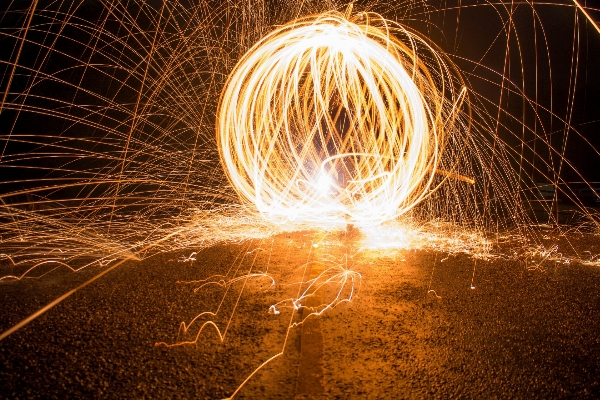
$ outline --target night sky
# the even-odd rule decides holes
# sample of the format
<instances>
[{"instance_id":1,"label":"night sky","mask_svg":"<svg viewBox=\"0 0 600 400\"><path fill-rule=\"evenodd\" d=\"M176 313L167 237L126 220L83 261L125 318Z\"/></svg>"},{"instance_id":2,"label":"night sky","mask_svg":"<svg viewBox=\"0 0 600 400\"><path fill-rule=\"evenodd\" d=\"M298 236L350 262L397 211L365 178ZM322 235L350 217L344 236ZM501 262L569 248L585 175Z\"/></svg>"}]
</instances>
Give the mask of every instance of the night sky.
<instances>
[{"instance_id":1,"label":"night sky","mask_svg":"<svg viewBox=\"0 0 600 400\"><path fill-rule=\"evenodd\" d=\"M483 2L470 0L460 2L442 1L429 5L391 4L372 2L357 2L354 9L375 11L419 31L439 46L461 68L474 97L484 99L482 105L501 125L497 130L499 137L511 147L524 172L534 182L560 181L565 182L600 182L599 154L600 143L598 111L600 107L600 55L596 50L600 44L600 35L570 1L530 5L487 5ZM91 31L73 27L79 23L96 24L109 33L121 36L128 25L117 23L101 2L89 0L76 6L68 2L40 2L12 77L12 64L16 59L23 27L27 22L29 2L4 2L5 11L0 22L0 92L4 94L10 85L0 120L0 139L3 155L0 165L3 183L0 191L5 193L36 184L23 182L30 178L57 177L67 168L71 178L86 177L85 170L91 166L97 171L114 170L114 160L96 156L77 160L77 155L90 151L96 154L116 154L122 151L126 120L131 118L138 93L141 67L144 62L143 51L151 42L153 27L159 15L161 2L157 1L140 11L134 3L127 7L140 32L132 35L131 43L116 44L112 50L109 42L97 42ZM212 85L205 96L204 124L213 124L216 98L224 79L222 66L209 63L205 69L220 72L211 78L199 76L194 93L202 93L209 80ZM233 62L244 47L224 46L239 36L234 24L226 31L229 15L215 6L214 37L224 36L223 48ZM81 67L85 62L110 65L116 59L126 68L137 68L135 76L128 76L126 69L108 72ZM194 144L187 139L164 143L164 151L181 151ZM172 16L163 32L190 23L180 16ZM151 128L140 126L140 140L156 140ZM266 12L281 13L282 6L276 2L267 2ZM161 119L159 110L155 124L175 130L168 118ZM160 77L161 62L157 59L147 74ZM99 113L89 112L94 107L105 107L108 99L114 105ZM59 136L70 140L67 146L53 147ZM200 63L209 53L197 49L194 56ZM62 79L70 84L41 78L43 74ZM496 119L498 104L513 117L503 113ZM214 148L209 135L204 148ZM94 42L101 51L90 50ZM114 138L109 138L111 131L120 133ZM568 163L560 163L563 152ZM513 25L505 24L511 14ZM15 139L21 134L31 135L25 138ZM143 163L143 156L133 162ZM55 14L47 10L59 11L64 14ZM589 9L593 17L599 13ZM67 24L58 23L63 17Z\"/></svg>"}]
</instances>

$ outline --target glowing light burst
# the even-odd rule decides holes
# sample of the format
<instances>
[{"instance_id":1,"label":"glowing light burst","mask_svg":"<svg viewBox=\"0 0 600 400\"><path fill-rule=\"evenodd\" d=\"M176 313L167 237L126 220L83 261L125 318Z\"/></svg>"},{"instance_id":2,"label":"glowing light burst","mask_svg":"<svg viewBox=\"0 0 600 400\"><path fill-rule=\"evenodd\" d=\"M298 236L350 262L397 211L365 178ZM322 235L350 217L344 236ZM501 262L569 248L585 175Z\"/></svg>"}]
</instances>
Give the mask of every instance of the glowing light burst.
<instances>
[{"instance_id":1,"label":"glowing light burst","mask_svg":"<svg viewBox=\"0 0 600 400\"><path fill-rule=\"evenodd\" d=\"M547 38L543 8L557 8L549 3L489 3L403 2L368 6L385 14L322 12L345 7L337 2L163 2L80 2L33 3L26 8L13 1L1 12L3 49L0 115L2 119L0 165L0 282L41 277L60 269L75 271L99 265L108 268L75 290L79 290L127 260L143 260L157 254L177 252L177 261L195 267L200 251L219 243L233 243L239 257L213 275L198 268L198 280L179 282L194 285L190 293L215 291L214 302L183 324L173 346L198 343L215 333L221 342L234 333L235 320L248 319L238 300L271 291L278 296L262 310L287 320L284 343L231 391L233 397L255 373L286 350L289 334L311 315L315 316L354 298L361 285L360 265L407 249L470 254L476 261L499 257L518 261L530 269L542 269L551 262L600 265L597 250L577 254L558 242L563 233L600 232L598 211L587 208L563 168L591 192L595 188L567 157L567 142L584 141L593 151L590 163L598 162L598 146L581 133L597 119L572 112L584 96L581 60L591 59L597 40L596 9L572 0L564 0L573 14L572 26L560 21L574 36L568 50ZM582 217L575 228L559 227L559 193L570 199ZM0 335L4 339L75 292L71 290ZM360 225L360 232L330 230L314 233L317 228L338 228L348 223ZM235 192L226 185L216 151ZM472 34L489 30L478 46ZM550 57L550 51L565 52L570 57ZM285 262L270 258L278 252L286 254Z\"/></svg>"},{"instance_id":2,"label":"glowing light burst","mask_svg":"<svg viewBox=\"0 0 600 400\"><path fill-rule=\"evenodd\" d=\"M467 253L473 256L486 258L490 256L492 248L492 242L479 232L464 230L453 230L451 225L435 222L419 226L407 224L400 224L396 220L382 225L374 227L362 227L361 232L364 236L361 242L361 249L368 250L411 249L442 250L449 253Z\"/></svg>"},{"instance_id":3,"label":"glowing light burst","mask_svg":"<svg viewBox=\"0 0 600 400\"><path fill-rule=\"evenodd\" d=\"M392 219L412 209L436 188L433 178L443 157L448 135L464 137L468 134L468 120L462 113L466 97L459 75L449 62L421 37L374 14L360 13L348 19L337 11L296 20L273 31L248 51L231 73L221 98L218 114L217 138L222 164L242 200L254 203L261 214L272 221L348 221L375 224ZM444 170L441 174L472 182L469 177L463 177Z\"/></svg>"}]
</instances>

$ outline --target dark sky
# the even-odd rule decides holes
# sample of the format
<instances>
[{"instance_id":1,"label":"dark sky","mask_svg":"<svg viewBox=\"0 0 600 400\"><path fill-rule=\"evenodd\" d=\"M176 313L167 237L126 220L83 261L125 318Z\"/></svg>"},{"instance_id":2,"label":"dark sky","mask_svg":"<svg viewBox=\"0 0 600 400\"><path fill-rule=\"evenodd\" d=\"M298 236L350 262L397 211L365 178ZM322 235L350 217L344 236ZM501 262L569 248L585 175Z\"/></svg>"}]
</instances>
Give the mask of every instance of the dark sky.
<instances>
[{"instance_id":1,"label":"dark sky","mask_svg":"<svg viewBox=\"0 0 600 400\"><path fill-rule=\"evenodd\" d=\"M580 11L570 1L534 3L534 8L522 2L512 7L508 1L506 6L468 0L464 1L427 2L431 4L437 3L437 10L427 12L430 25L408 19L408 24L425 33L444 49L461 68L469 81L473 90L514 115L514 119L504 117L502 121L511 132L505 131L502 137L511 145L517 147L523 142L531 149L523 154L534 161L536 168L547 169L546 163L566 181L581 181L580 173L587 181L600 181L599 155L595 149L600 149L600 73L600 51L600 34ZM561 168L558 156L563 153L579 172L577 173L564 162ZM545 178L535 173L534 179L542 182ZM546 143L551 143L556 152L550 152ZM600 21L600 12L590 13ZM540 170L555 179L555 174ZM522 120L528 129L523 133ZM500 73L506 77L503 83ZM501 83L504 91L498 90ZM533 147L538 155L533 156ZM508 23L510 15L513 23Z\"/></svg>"}]
</instances>

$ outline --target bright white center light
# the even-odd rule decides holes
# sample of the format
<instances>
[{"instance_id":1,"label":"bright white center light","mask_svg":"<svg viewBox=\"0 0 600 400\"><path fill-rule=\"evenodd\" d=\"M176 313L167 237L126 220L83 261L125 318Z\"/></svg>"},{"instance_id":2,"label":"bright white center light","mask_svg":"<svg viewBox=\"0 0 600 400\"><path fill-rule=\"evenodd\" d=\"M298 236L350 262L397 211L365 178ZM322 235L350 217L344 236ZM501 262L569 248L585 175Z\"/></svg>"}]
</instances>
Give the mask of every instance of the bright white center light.
<instances>
[{"instance_id":1,"label":"bright white center light","mask_svg":"<svg viewBox=\"0 0 600 400\"><path fill-rule=\"evenodd\" d=\"M316 186L319 192L324 195L329 194L332 187L333 181L331 177L325 173L321 173L317 181L317 182Z\"/></svg>"}]
</instances>

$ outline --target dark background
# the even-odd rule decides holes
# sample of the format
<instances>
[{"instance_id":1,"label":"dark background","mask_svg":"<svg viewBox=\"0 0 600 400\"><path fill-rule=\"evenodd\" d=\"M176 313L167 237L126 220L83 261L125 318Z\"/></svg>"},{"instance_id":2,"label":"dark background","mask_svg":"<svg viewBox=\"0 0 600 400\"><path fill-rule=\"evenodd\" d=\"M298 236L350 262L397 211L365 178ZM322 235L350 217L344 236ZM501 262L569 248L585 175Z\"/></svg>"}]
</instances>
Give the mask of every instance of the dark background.
<instances>
[{"instance_id":1,"label":"dark background","mask_svg":"<svg viewBox=\"0 0 600 400\"><path fill-rule=\"evenodd\" d=\"M3 2L0 23L0 92L2 96L11 82L0 118L0 194L40 187L39 178L59 182L90 179L105 181L96 185L38 193L55 198L93 197L104 198L130 193L176 192L191 184L199 192L224 183L222 179L211 180L219 170L213 132L215 109L227 73L242 53L274 24L287 21L296 12L280 2L242 3L228 8L209 2L201 9L193 1L172 3L166 12L158 0L141 5L134 1L113 5L97 0L77 2L39 1L12 79L11 75L31 3L27 1ZM511 150L514 165L525 186L540 183L600 182L599 154L600 100L600 56L596 50L600 44L600 35L571 1L525 4L493 4L470 0L421 3L405 2L395 3L355 2L354 11L374 11L424 34L443 49L462 71L471 91L471 100L484 114L490 138L505 142ZM187 40L188 51L181 51L182 33L214 41L193 47L193 40ZM132 181L143 176L144 183L132 183L116 189L108 181L125 176ZM185 62L175 68L167 63L173 51L180 51ZM209 32L197 29L203 22L213 24ZM154 51L150 57L157 25L159 30ZM588 9L593 18L599 12ZM207 162L195 165L198 158ZM211 19L198 17L202 12Z\"/></svg>"}]
</instances>

